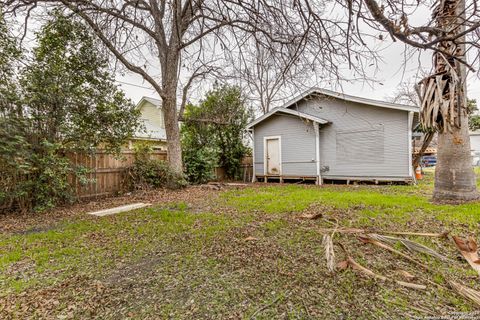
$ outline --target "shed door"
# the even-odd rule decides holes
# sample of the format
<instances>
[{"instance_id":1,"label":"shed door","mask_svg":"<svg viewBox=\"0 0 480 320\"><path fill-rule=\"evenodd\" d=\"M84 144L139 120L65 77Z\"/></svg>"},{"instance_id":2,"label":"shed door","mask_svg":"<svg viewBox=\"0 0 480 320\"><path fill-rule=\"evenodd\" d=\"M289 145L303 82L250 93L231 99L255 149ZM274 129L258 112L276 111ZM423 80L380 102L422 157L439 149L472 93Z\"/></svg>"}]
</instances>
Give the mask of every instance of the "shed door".
<instances>
[{"instance_id":1,"label":"shed door","mask_svg":"<svg viewBox=\"0 0 480 320\"><path fill-rule=\"evenodd\" d=\"M266 146L267 154L266 153L267 160L266 158L267 164L267 174L270 175L279 175L281 174L280 165L280 143L278 138L274 138L270 139L266 139Z\"/></svg>"}]
</instances>

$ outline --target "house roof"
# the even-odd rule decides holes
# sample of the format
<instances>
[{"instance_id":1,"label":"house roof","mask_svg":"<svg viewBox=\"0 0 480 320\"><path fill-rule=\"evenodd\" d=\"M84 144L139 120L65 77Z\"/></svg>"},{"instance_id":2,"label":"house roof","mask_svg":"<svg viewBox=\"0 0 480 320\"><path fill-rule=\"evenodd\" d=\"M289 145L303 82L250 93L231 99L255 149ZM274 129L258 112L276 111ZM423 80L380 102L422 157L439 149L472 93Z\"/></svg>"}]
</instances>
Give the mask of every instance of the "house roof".
<instances>
[{"instance_id":1,"label":"house roof","mask_svg":"<svg viewBox=\"0 0 480 320\"><path fill-rule=\"evenodd\" d=\"M139 108L142 104L145 101L150 103L154 105L155 106L160 107L161 105L161 100L155 98L149 97L145 97L145 96L141 98L139 102L138 102L136 107Z\"/></svg>"},{"instance_id":2,"label":"house roof","mask_svg":"<svg viewBox=\"0 0 480 320\"><path fill-rule=\"evenodd\" d=\"M327 124L328 122L327 120L308 114L295 110L285 108L281 107L278 107L273 109L269 112L258 118L249 124L247 125L247 129L250 129L259 123L265 120L273 115L278 113L282 113L296 116L316 122L320 124Z\"/></svg>"},{"instance_id":3,"label":"house roof","mask_svg":"<svg viewBox=\"0 0 480 320\"><path fill-rule=\"evenodd\" d=\"M354 96L329 90L316 87L313 87L290 100L282 106L285 108L291 108L296 103L311 95L316 94L323 95L348 101L353 102L369 105L385 108L392 109L408 111L419 112L419 108L416 106L406 105L393 103L382 101L359 97Z\"/></svg>"}]
</instances>

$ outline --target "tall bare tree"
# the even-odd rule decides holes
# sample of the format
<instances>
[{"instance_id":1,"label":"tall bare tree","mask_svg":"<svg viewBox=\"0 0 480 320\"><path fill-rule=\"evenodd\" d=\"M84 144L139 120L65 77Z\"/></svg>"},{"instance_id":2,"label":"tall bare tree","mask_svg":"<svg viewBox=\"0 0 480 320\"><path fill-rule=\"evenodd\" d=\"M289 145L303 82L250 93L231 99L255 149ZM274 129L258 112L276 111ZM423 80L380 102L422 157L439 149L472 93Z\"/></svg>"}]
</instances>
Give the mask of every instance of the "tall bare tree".
<instances>
[{"instance_id":1,"label":"tall bare tree","mask_svg":"<svg viewBox=\"0 0 480 320\"><path fill-rule=\"evenodd\" d=\"M388 100L394 103L396 103L415 106L419 106L420 101L418 95L415 90L415 83L403 82L397 87L397 88L390 98L388 98Z\"/></svg>"},{"instance_id":2,"label":"tall bare tree","mask_svg":"<svg viewBox=\"0 0 480 320\"><path fill-rule=\"evenodd\" d=\"M291 68L292 64L279 65L277 59L271 59L271 52L255 44L245 56L246 57L240 61L240 65L235 69L239 72L235 73L248 90L251 97L259 106L259 111L264 114L270 111L271 106L283 98L280 91L286 82L287 74Z\"/></svg>"},{"instance_id":3,"label":"tall bare tree","mask_svg":"<svg viewBox=\"0 0 480 320\"><path fill-rule=\"evenodd\" d=\"M237 63L233 63L233 78L238 81L245 90L248 96L258 107L258 111L263 114L269 112L271 108L283 101L296 92L304 90L315 83L313 79L317 70L316 64L312 64L307 61L308 54L308 50L303 50L299 56L282 58L276 57L274 52L261 46L257 43L252 43L251 45L246 46L240 59L236 59ZM341 76L337 72L335 76Z\"/></svg>"},{"instance_id":4,"label":"tall bare tree","mask_svg":"<svg viewBox=\"0 0 480 320\"><path fill-rule=\"evenodd\" d=\"M28 21L35 9L60 7L73 13L74 17L82 19L96 34L108 50L130 71L138 74L154 88L161 98L164 111L170 165L177 171L182 171L182 161L178 121L181 117L189 89L198 77L203 76L213 68L223 65L230 52L241 52L242 47L252 41L273 54L271 58L296 59L303 50L311 50L312 60L321 61L323 66L334 71L353 55L359 61L371 56L366 49L357 49L364 46L359 38L344 42L347 35L347 22L323 18L325 7L324 2L301 0L290 1L276 0L54 0L0 0L7 13L21 14ZM187 78L184 86L180 86L180 78ZM361 73L361 67L353 66Z\"/></svg>"}]
</instances>

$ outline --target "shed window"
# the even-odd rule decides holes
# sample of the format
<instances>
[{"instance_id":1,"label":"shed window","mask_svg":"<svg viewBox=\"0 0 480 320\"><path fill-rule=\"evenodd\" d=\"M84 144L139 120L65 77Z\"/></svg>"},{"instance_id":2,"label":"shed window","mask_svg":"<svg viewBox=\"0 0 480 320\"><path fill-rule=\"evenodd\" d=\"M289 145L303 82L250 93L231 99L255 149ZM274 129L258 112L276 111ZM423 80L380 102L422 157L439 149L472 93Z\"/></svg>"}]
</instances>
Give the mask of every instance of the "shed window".
<instances>
[{"instance_id":1,"label":"shed window","mask_svg":"<svg viewBox=\"0 0 480 320\"><path fill-rule=\"evenodd\" d=\"M383 163L384 159L384 134L383 130L358 130L360 131L337 132L336 139L336 161L339 163Z\"/></svg>"}]
</instances>

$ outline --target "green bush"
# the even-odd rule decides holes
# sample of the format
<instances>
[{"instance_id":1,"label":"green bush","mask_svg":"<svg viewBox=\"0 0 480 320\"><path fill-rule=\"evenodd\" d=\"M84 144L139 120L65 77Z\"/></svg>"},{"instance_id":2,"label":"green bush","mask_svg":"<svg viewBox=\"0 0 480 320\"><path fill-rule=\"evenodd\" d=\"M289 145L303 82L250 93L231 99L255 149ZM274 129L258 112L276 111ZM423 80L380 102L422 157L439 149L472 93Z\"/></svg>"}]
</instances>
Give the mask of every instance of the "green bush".
<instances>
[{"instance_id":1,"label":"green bush","mask_svg":"<svg viewBox=\"0 0 480 320\"><path fill-rule=\"evenodd\" d=\"M19 211L32 211L41 212L51 208L60 203L71 203L75 198L74 190L68 182L68 176L75 176L82 182L88 182L87 171L84 167L74 167L62 153L58 144L52 144L45 140L41 141L35 148L34 153L32 146L20 138L7 144L5 137L0 130L0 140L2 156L0 160L0 169L2 173L0 180L0 209L15 209ZM16 162L8 160L13 158L5 155L15 156Z\"/></svg>"},{"instance_id":2,"label":"green bush","mask_svg":"<svg viewBox=\"0 0 480 320\"><path fill-rule=\"evenodd\" d=\"M199 184L206 183L214 178L214 170L216 166L217 161L217 157L216 152L210 149L204 148L199 148L197 149L185 149L183 156L185 165L185 173L187 178L190 182Z\"/></svg>"},{"instance_id":3,"label":"green bush","mask_svg":"<svg viewBox=\"0 0 480 320\"><path fill-rule=\"evenodd\" d=\"M36 170L36 181L30 180L31 188L31 198L33 201L35 211L41 212L54 207L59 203L71 203L75 198L73 187L68 182L68 175L77 173L75 169L67 158L57 151L61 147L57 144L53 144L45 141L42 144L43 150L42 154L32 154L33 160ZM77 177L81 179L86 177L80 174Z\"/></svg>"},{"instance_id":4,"label":"green bush","mask_svg":"<svg viewBox=\"0 0 480 320\"><path fill-rule=\"evenodd\" d=\"M214 167L221 167L225 169L226 178L232 180L240 178L240 168L241 162L248 149L243 143L245 127L252 117L251 110L247 107L245 100L239 87L226 85L216 87L208 93L198 106L190 104L186 106L183 124L181 130L183 156L187 178L193 183L204 183L212 179Z\"/></svg>"},{"instance_id":5,"label":"green bush","mask_svg":"<svg viewBox=\"0 0 480 320\"><path fill-rule=\"evenodd\" d=\"M142 190L160 188L177 189L185 187L187 183L183 175L174 172L165 161L155 159L151 159L151 147L147 145L142 144L135 147L135 160L133 165L126 170L126 186L128 190Z\"/></svg>"}]
</instances>

